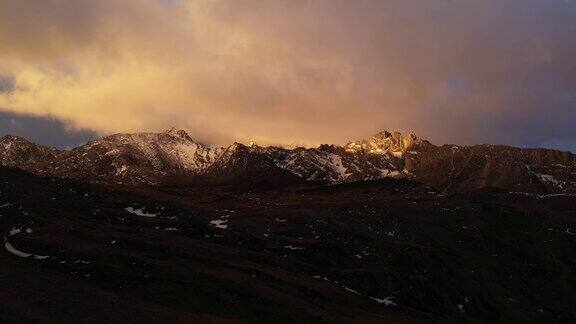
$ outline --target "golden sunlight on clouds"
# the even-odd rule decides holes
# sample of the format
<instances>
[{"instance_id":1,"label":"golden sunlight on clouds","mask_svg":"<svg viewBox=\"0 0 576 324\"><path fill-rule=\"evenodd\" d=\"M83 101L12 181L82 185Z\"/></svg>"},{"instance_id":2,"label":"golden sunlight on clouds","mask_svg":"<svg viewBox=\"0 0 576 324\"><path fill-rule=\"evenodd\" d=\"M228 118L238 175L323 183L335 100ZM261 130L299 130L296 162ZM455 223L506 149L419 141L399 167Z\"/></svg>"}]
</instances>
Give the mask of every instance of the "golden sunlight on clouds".
<instances>
[{"instance_id":1,"label":"golden sunlight on clouds","mask_svg":"<svg viewBox=\"0 0 576 324\"><path fill-rule=\"evenodd\" d=\"M300 139L297 132L314 114L315 107L332 106L332 99L349 88L346 66L329 57L299 57L294 48L269 35L260 35L246 27L228 24L213 16L220 8L212 1L201 1L164 8L166 12L157 19L150 19L153 11L161 5L155 1L123 1L118 9L114 4L107 8L85 0L86 6L94 5L96 13L88 19L105 18L102 27L95 21L65 21L73 18L73 12L64 11L42 23L57 30L44 36L50 40L39 39L37 44L18 47L21 40L16 39L3 59L2 71L15 79L15 90L0 97L0 106L13 112L52 117L66 120L75 127L107 132L162 129L174 124L196 130L204 137L249 139L256 136L265 141L275 141L285 134L293 140L303 142L308 140L306 132ZM42 5L49 7L68 6L66 1ZM80 27L87 35L77 35L76 26L88 24ZM117 10L123 10L128 17L118 14ZM52 40L57 37L58 49ZM47 57L38 56L46 51ZM17 4L18 10L26 10Z\"/></svg>"},{"instance_id":2,"label":"golden sunlight on clouds","mask_svg":"<svg viewBox=\"0 0 576 324\"><path fill-rule=\"evenodd\" d=\"M521 81L532 80L530 72L545 68L555 70L566 51L535 40L551 30L522 30L525 20L512 21L514 29L503 32L499 21L493 21L495 13L508 13L498 1L472 1L449 5L446 1L432 10L418 1L285 1L227 0L173 1L147 0L0 0L0 77L13 79L13 89L0 93L0 109L10 112L61 119L72 127L106 133L130 131L157 131L173 126L185 128L199 140L220 144L235 140L265 143L302 143L339 142L365 135L380 129L415 129L440 140L458 135L464 141L475 139L483 132L485 119L495 113L509 116L538 114L537 108L515 96L514 75L521 72ZM547 60L518 62L517 56L535 57L536 51L547 54ZM510 85L493 83L503 75L512 76ZM508 51L510 39L524 42ZM446 119L461 118L458 125L446 125ZM498 32L489 37L476 37L483 32Z\"/></svg>"}]
</instances>

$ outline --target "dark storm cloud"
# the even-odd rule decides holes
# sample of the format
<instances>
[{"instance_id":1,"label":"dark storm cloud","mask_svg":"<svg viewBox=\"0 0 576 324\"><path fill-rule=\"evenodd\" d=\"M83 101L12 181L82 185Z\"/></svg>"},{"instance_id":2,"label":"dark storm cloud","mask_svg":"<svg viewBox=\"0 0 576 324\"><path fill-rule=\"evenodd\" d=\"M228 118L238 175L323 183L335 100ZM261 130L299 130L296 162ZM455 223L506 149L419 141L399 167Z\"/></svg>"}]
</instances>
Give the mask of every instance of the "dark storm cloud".
<instances>
[{"instance_id":1,"label":"dark storm cloud","mask_svg":"<svg viewBox=\"0 0 576 324\"><path fill-rule=\"evenodd\" d=\"M358 0L263 1L251 0L126 0L122 1L70 0L49 1L31 0L1 0L0 5L0 75L14 75L11 96L0 93L0 106L9 111L61 119L74 128L89 129L102 133L121 131L160 130L173 125L186 128L200 140L218 143L253 139L262 143L296 143L343 142L383 129L414 130L435 142L477 143L486 142L531 146L544 145L572 149L576 147L575 115L576 69L576 2L565 0L429 0Z\"/></svg>"},{"instance_id":2,"label":"dark storm cloud","mask_svg":"<svg viewBox=\"0 0 576 324\"><path fill-rule=\"evenodd\" d=\"M66 125L59 121L40 117L32 117L6 113L0 113L0 137L6 135L13 135L23 137L33 142L49 146L65 149L76 147L96 138L98 134L88 131L76 131L67 129Z\"/></svg>"}]
</instances>

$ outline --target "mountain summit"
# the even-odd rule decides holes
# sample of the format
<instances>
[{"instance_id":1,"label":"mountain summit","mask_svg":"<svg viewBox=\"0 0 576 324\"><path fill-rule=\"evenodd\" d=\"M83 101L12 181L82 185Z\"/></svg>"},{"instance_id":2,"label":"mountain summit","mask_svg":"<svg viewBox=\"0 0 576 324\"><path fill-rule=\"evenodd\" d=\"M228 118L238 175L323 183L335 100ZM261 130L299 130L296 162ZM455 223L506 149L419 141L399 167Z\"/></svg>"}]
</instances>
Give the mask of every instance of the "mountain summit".
<instances>
[{"instance_id":1,"label":"mountain summit","mask_svg":"<svg viewBox=\"0 0 576 324\"><path fill-rule=\"evenodd\" d=\"M185 130L173 127L165 131L165 133L172 136L177 137L188 140L192 142L193 142L193 140Z\"/></svg>"},{"instance_id":2,"label":"mountain summit","mask_svg":"<svg viewBox=\"0 0 576 324\"><path fill-rule=\"evenodd\" d=\"M366 153L377 154L393 153L396 155L400 155L423 143L428 143L413 133L413 132L407 135L403 135L399 132L395 132L391 133L387 131L382 131L367 139L348 143L345 147L348 152L355 152L362 151Z\"/></svg>"}]
</instances>

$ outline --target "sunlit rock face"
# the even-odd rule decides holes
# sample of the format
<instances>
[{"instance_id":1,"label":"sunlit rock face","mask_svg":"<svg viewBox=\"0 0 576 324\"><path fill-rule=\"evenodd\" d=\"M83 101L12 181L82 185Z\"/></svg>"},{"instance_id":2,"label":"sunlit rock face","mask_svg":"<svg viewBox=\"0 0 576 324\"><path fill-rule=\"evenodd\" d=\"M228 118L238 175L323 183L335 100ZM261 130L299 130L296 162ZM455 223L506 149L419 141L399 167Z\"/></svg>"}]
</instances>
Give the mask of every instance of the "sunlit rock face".
<instances>
[{"instance_id":1,"label":"sunlit rock face","mask_svg":"<svg viewBox=\"0 0 576 324\"><path fill-rule=\"evenodd\" d=\"M2 165L19 168L38 175L78 179L106 183L119 183L131 185L159 185L171 183L192 184L199 182L225 182L233 181L246 183L263 182L279 186L307 181L329 184L392 177L415 179L444 192L465 192L487 187L498 187L511 191L538 194L576 194L576 157L571 153L545 149L523 149L505 146L484 145L468 146L446 145L434 145L412 133L406 135L384 131L362 140L351 142L343 146L331 145L322 145L316 148L299 148L264 147L253 144L248 146L238 143L218 148L208 147L197 142L185 131L173 128L165 132L156 133L117 134L105 137L68 151L41 146L14 136L6 136L0 139L0 161Z\"/></svg>"},{"instance_id":2,"label":"sunlit rock face","mask_svg":"<svg viewBox=\"0 0 576 324\"><path fill-rule=\"evenodd\" d=\"M402 133L398 132L391 133L387 131L383 131L378 133L371 137L363 140L348 143L345 147L347 151L354 152L363 151L367 153L378 154L396 153L397 154L406 152L419 145L424 144L424 141L414 133L411 133L407 135L403 135Z\"/></svg>"}]
</instances>

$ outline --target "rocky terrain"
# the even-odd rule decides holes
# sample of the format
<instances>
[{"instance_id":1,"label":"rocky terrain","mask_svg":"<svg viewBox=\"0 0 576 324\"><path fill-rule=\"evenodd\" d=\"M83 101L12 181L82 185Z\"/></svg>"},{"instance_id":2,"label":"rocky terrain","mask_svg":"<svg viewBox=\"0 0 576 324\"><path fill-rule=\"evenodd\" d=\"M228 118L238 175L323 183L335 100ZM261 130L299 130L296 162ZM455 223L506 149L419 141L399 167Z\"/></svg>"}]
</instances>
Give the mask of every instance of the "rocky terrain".
<instances>
[{"instance_id":1,"label":"rocky terrain","mask_svg":"<svg viewBox=\"0 0 576 324\"><path fill-rule=\"evenodd\" d=\"M202 182L220 183L240 178L254 182L280 185L305 181L330 184L392 177L416 180L447 193L462 193L495 186L509 191L536 194L576 194L576 156L572 153L546 149L524 149L495 145L460 146L456 145L434 145L414 134L404 135L397 133L381 132L367 139L351 142L343 146L323 145L317 148L302 148L289 149L278 147L247 146L238 143L222 148L211 148L196 142L183 130L172 129L163 133L117 134L99 139L68 151L40 146L14 136L6 136L0 139L0 163L5 166L20 168L37 175L68 178L104 183L112 183L134 185L159 185L177 182L191 184Z\"/></svg>"},{"instance_id":2,"label":"rocky terrain","mask_svg":"<svg viewBox=\"0 0 576 324\"><path fill-rule=\"evenodd\" d=\"M576 262L576 204L573 196L519 194L492 188L450 196L412 180L391 178L327 185L310 182L295 183L279 188L244 186L238 181L222 184L139 187L90 184L74 180L39 177L14 169L0 168L0 234L3 238L0 261L0 321L14 323L71 323L80 320L91 322L338 322L342 323L479 321L520 322L572 322L576 320Z\"/></svg>"}]
</instances>

